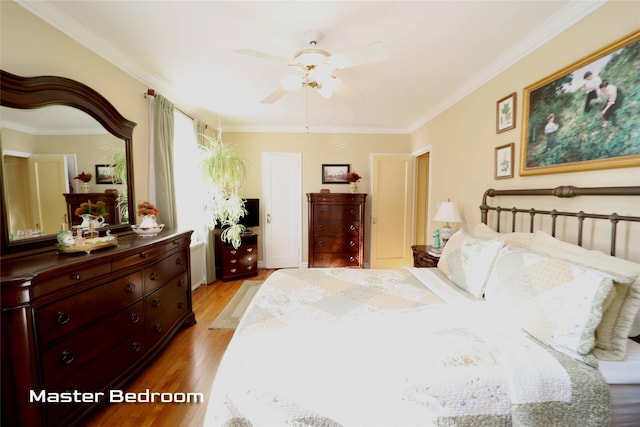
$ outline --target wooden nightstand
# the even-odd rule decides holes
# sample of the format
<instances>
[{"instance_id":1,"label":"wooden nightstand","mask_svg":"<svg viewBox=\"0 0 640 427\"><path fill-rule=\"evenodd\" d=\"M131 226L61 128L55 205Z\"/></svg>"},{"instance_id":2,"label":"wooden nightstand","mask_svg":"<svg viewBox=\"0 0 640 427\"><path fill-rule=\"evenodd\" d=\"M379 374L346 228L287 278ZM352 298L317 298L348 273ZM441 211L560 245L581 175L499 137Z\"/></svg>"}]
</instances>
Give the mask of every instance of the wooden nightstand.
<instances>
[{"instance_id":1,"label":"wooden nightstand","mask_svg":"<svg viewBox=\"0 0 640 427\"><path fill-rule=\"evenodd\" d=\"M437 267L440 258L439 256L435 256L429 253L431 246L429 245L413 245L412 248L414 263L414 267L425 268L433 267Z\"/></svg>"}]
</instances>

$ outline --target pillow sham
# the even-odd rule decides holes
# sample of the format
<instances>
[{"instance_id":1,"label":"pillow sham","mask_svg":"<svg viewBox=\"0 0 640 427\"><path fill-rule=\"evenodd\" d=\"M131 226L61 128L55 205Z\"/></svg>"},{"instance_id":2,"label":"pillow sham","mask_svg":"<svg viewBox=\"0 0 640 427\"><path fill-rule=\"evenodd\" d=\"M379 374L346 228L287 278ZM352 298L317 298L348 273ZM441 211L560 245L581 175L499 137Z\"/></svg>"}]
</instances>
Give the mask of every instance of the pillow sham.
<instances>
[{"instance_id":1,"label":"pillow sham","mask_svg":"<svg viewBox=\"0 0 640 427\"><path fill-rule=\"evenodd\" d=\"M497 238L502 239L505 245L517 247L528 248L535 234L526 232L518 232L500 233L492 229L483 223L479 223L474 228L471 233L473 237L482 238Z\"/></svg>"},{"instance_id":2,"label":"pillow sham","mask_svg":"<svg viewBox=\"0 0 640 427\"><path fill-rule=\"evenodd\" d=\"M595 345L595 331L602 317L604 303L613 287L612 277L605 272L585 267L579 264L518 248L505 247L498 254L485 288L485 300L509 307L509 311L519 313L516 320L524 330L537 339L563 353L597 367L597 360L590 354Z\"/></svg>"},{"instance_id":3,"label":"pillow sham","mask_svg":"<svg viewBox=\"0 0 640 427\"><path fill-rule=\"evenodd\" d=\"M616 275L613 282L614 289L605 308L602 320L596 331L596 347L593 352L600 360L621 360L625 358L628 339L629 336L637 335L640 331L632 330L634 324L640 324L640 264L607 255L599 251L589 250L576 245L561 241L546 233L539 231L535 233L529 249L548 255L578 263L587 266L593 266L600 270Z\"/></svg>"},{"instance_id":4,"label":"pillow sham","mask_svg":"<svg viewBox=\"0 0 640 427\"><path fill-rule=\"evenodd\" d=\"M463 230L459 230L447 241L438 264L438 269L450 280L460 288L477 297L482 297L485 284L494 260L503 245L502 239L474 238Z\"/></svg>"}]
</instances>

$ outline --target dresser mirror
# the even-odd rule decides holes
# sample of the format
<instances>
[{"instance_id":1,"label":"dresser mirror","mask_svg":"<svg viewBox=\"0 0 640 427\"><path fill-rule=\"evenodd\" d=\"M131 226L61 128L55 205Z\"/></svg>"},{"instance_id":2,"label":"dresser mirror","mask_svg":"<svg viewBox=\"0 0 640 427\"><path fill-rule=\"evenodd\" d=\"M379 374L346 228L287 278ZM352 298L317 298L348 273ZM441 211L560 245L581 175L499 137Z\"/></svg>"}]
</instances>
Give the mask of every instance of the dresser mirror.
<instances>
[{"instance_id":1,"label":"dresser mirror","mask_svg":"<svg viewBox=\"0 0 640 427\"><path fill-rule=\"evenodd\" d=\"M105 218L105 225L101 229L116 233L130 230L129 221L135 218L133 187L132 134L135 123L127 120L101 95L87 86L74 80L54 76L20 77L2 70L0 85L0 141L2 148L0 183L2 190L2 254L53 247L62 223L72 226L77 220L72 213L70 218L67 200L72 195L83 200L83 191L88 191L87 200L109 192L116 201L114 211ZM93 175L86 190L82 190L82 181L73 179L83 172Z\"/></svg>"}]
</instances>

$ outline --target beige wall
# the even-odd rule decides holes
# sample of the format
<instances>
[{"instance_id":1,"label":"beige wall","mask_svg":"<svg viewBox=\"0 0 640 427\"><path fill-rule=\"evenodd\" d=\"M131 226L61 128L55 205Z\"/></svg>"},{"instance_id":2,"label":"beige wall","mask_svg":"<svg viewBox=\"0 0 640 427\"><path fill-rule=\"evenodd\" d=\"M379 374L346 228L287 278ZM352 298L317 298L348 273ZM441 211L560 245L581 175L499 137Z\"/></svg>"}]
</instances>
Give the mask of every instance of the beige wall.
<instances>
[{"instance_id":1,"label":"beige wall","mask_svg":"<svg viewBox=\"0 0 640 427\"><path fill-rule=\"evenodd\" d=\"M223 138L225 143L235 146L238 152L246 159L249 171L247 183L244 189L243 197L261 197L261 152L291 152L302 153L302 193L318 192L322 188L327 188L334 192L350 192L348 185L340 184L327 185L322 183L321 174L321 164L349 164L352 171L356 171L363 177L358 186L358 191L369 193L371 189L370 158L372 153L410 153L410 135L320 134L261 133L224 133ZM306 196L303 196L302 241L303 260L307 261L308 245L307 234L308 213ZM371 216L370 198L366 206L366 216ZM370 227L366 227L366 241L370 241ZM365 258L368 262L369 247L365 251Z\"/></svg>"},{"instance_id":2,"label":"beige wall","mask_svg":"<svg viewBox=\"0 0 640 427\"><path fill-rule=\"evenodd\" d=\"M467 230L481 221L479 207L483 192L489 188L544 188L567 184L586 187L612 185L640 185L640 167L631 168L530 176L520 177L518 172L522 118L522 92L524 88L548 76L638 29L640 14L640 3L615 1L608 3L576 25L563 33L511 67L423 126L412 135L412 149L417 150L430 145L432 150L431 191L431 218L435 213L437 202L450 199L460 205ZM495 129L495 117L496 101L515 91L518 95L517 128L497 135ZM512 142L516 144L516 170L514 179L493 180L494 157L494 148ZM640 261L640 249L637 244L640 236L636 236L635 245L630 241L622 242L621 254ZM636 199L616 208L620 215L640 214L640 203ZM587 207L600 212L607 212L607 202L599 203L595 202ZM438 228L441 224L431 223L430 230Z\"/></svg>"}]
</instances>

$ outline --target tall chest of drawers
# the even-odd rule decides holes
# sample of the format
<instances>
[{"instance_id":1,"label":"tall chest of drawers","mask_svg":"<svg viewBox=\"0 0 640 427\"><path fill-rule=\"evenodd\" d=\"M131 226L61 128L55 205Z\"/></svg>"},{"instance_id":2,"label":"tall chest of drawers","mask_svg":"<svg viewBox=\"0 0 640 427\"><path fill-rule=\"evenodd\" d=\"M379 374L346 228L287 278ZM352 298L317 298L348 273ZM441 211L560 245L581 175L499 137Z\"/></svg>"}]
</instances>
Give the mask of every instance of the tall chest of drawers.
<instances>
[{"instance_id":1,"label":"tall chest of drawers","mask_svg":"<svg viewBox=\"0 0 640 427\"><path fill-rule=\"evenodd\" d=\"M2 312L2 425L48 426L71 425L79 421L91 410L109 397L109 390L121 388L146 366L183 326L195 324L195 316L192 310L189 244L191 232L176 233L166 230L157 237L145 238L134 235L119 237L119 246L85 254L58 254L54 251L2 260L1 296ZM47 403L41 400L48 394L76 392L104 393L98 402Z\"/></svg>"},{"instance_id":2,"label":"tall chest of drawers","mask_svg":"<svg viewBox=\"0 0 640 427\"><path fill-rule=\"evenodd\" d=\"M309 213L309 237L308 262L309 268L328 267L347 267L364 268L365 202L367 194L327 193L307 193Z\"/></svg>"}]
</instances>

